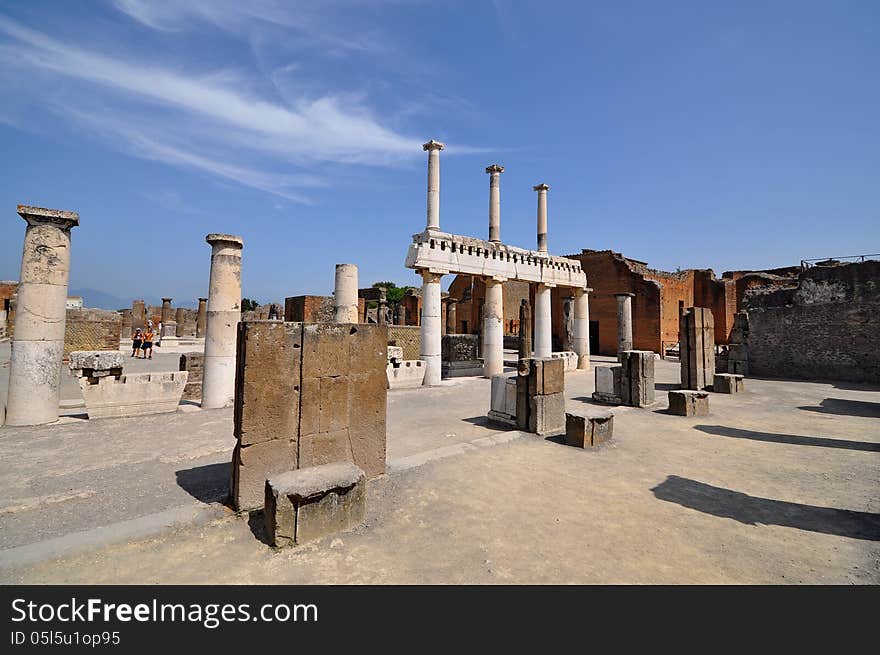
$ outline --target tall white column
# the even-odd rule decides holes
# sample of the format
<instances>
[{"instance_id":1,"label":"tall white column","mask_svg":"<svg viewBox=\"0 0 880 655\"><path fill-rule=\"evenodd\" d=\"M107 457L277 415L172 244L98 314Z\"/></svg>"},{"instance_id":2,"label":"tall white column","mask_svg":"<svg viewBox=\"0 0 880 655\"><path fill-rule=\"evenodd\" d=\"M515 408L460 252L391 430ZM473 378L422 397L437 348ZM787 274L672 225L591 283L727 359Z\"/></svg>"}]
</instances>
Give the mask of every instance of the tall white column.
<instances>
[{"instance_id":1,"label":"tall white column","mask_svg":"<svg viewBox=\"0 0 880 655\"><path fill-rule=\"evenodd\" d=\"M484 377L490 378L494 375L503 374L503 282L489 277L485 282L485 299L483 309L482 352L484 364L483 369Z\"/></svg>"},{"instance_id":2,"label":"tall white column","mask_svg":"<svg viewBox=\"0 0 880 655\"><path fill-rule=\"evenodd\" d=\"M634 293L616 293L615 295L617 302L618 336L618 354L633 349L632 301Z\"/></svg>"},{"instance_id":3,"label":"tall white column","mask_svg":"<svg viewBox=\"0 0 880 655\"><path fill-rule=\"evenodd\" d=\"M586 289L574 288L574 300L573 347L578 356L578 369L590 369L589 330L589 316L588 293L590 289Z\"/></svg>"},{"instance_id":4,"label":"tall white column","mask_svg":"<svg viewBox=\"0 0 880 655\"><path fill-rule=\"evenodd\" d=\"M335 323L358 323L358 270L355 264L337 264L335 270L335 286L334 295Z\"/></svg>"},{"instance_id":5,"label":"tall white column","mask_svg":"<svg viewBox=\"0 0 880 655\"><path fill-rule=\"evenodd\" d=\"M490 176L489 213L489 242L501 243L500 230L500 174L504 172L504 167L497 164L489 165L485 170Z\"/></svg>"},{"instance_id":6,"label":"tall white column","mask_svg":"<svg viewBox=\"0 0 880 655\"><path fill-rule=\"evenodd\" d=\"M551 287L539 283L536 288L535 299L535 336L534 351L535 357L550 357L552 352L552 329L551 306Z\"/></svg>"},{"instance_id":7,"label":"tall white column","mask_svg":"<svg viewBox=\"0 0 880 655\"><path fill-rule=\"evenodd\" d=\"M75 212L65 211L18 205L17 212L27 222L19 281L14 333L12 343L5 423L11 426L39 425L53 422L58 419L61 370L66 322L66 304L70 258L70 230L79 224L79 215Z\"/></svg>"},{"instance_id":8,"label":"tall white column","mask_svg":"<svg viewBox=\"0 0 880 655\"><path fill-rule=\"evenodd\" d=\"M538 193L537 204L537 251L544 253L548 252L547 241L548 224L547 213L547 192L550 187L543 183L532 187Z\"/></svg>"},{"instance_id":9,"label":"tall white column","mask_svg":"<svg viewBox=\"0 0 880 655\"><path fill-rule=\"evenodd\" d=\"M441 378L441 336L442 332L441 313L441 275L424 270L420 271L423 279L422 292L421 343L420 359L425 361L426 371L423 386L432 386L440 384Z\"/></svg>"},{"instance_id":10,"label":"tall white column","mask_svg":"<svg viewBox=\"0 0 880 655\"><path fill-rule=\"evenodd\" d=\"M445 144L432 140L422 145L424 150L428 152L427 198L427 217L426 230L440 230L440 167L439 152L445 148Z\"/></svg>"},{"instance_id":11,"label":"tall white column","mask_svg":"<svg viewBox=\"0 0 880 655\"><path fill-rule=\"evenodd\" d=\"M236 358L237 327L241 317L241 269L243 241L242 237L226 234L208 234L205 239L212 247L210 277L206 316L206 328L201 407L206 409L225 407L234 400L234 390Z\"/></svg>"}]
</instances>

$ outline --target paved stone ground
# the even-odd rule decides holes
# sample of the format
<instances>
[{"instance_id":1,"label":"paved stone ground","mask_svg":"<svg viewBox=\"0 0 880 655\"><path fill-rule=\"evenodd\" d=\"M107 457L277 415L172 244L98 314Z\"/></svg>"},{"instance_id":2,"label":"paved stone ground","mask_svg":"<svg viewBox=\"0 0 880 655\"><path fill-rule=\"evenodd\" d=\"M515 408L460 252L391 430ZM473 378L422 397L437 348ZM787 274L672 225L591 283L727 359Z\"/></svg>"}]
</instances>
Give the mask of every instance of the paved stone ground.
<instances>
[{"instance_id":1,"label":"paved stone ground","mask_svg":"<svg viewBox=\"0 0 880 655\"><path fill-rule=\"evenodd\" d=\"M647 582L879 583L880 568L880 387L749 379L744 395L711 395L711 416L691 419L631 408L615 408L615 438L611 444L591 453L485 424L490 384L482 379L458 379L435 389L397 391L389 393L388 475L369 484L368 525L354 532L276 553L261 542L260 517L237 516L216 502L224 495L231 447L231 410L182 411L178 414L91 422L68 418L63 426L0 429L0 571L0 582L288 583ZM573 373L566 378L567 407L581 406L592 391L592 373ZM658 362L658 396L663 399L678 377L675 362Z\"/></svg>"}]
</instances>

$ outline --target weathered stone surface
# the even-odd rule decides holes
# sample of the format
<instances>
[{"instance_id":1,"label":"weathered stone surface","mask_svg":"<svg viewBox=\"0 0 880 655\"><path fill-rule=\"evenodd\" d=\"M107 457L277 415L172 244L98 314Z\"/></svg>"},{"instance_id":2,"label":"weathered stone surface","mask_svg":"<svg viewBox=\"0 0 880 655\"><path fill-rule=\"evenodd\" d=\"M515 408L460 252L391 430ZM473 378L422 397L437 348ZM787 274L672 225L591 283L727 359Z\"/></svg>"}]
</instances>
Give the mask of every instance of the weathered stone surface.
<instances>
[{"instance_id":1,"label":"weathered stone surface","mask_svg":"<svg viewBox=\"0 0 880 655\"><path fill-rule=\"evenodd\" d=\"M566 412L566 444L581 448L592 448L612 438L613 430L613 412L601 410L579 410Z\"/></svg>"},{"instance_id":2,"label":"weathered stone surface","mask_svg":"<svg viewBox=\"0 0 880 655\"><path fill-rule=\"evenodd\" d=\"M365 515L365 473L350 463L338 462L286 472L268 479L265 486L265 508L264 517L267 535L275 546L282 546L293 542L302 543L354 528L363 522Z\"/></svg>"},{"instance_id":3,"label":"weathered stone surface","mask_svg":"<svg viewBox=\"0 0 880 655\"><path fill-rule=\"evenodd\" d=\"M744 390L744 376L736 374L722 374L716 373L714 376L712 391L718 393L725 393L729 394L738 393Z\"/></svg>"},{"instance_id":4,"label":"weathered stone surface","mask_svg":"<svg viewBox=\"0 0 880 655\"><path fill-rule=\"evenodd\" d=\"M636 407L646 407L652 405L655 401L655 389L654 366L655 356L652 351L627 350L618 355L621 362L621 370L620 387L623 404Z\"/></svg>"},{"instance_id":5,"label":"weathered stone surface","mask_svg":"<svg viewBox=\"0 0 880 655\"><path fill-rule=\"evenodd\" d=\"M188 380L183 392L182 399L187 400L200 400L202 387L203 360L204 360L203 353L199 352L189 352L181 354L179 361L179 370L188 372Z\"/></svg>"},{"instance_id":6,"label":"weathered stone surface","mask_svg":"<svg viewBox=\"0 0 880 655\"><path fill-rule=\"evenodd\" d=\"M483 375L483 365L477 360L479 339L478 335L464 334L448 334L441 337L441 376L444 378Z\"/></svg>"},{"instance_id":7,"label":"weathered stone surface","mask_svg":"<svg viewBox=\"0 0 880 655\"><path fill-rule=\"evenodd\" d=\"M623 404L621 393L622 379L622 367L618 365L614 366L599 366L595 367L595 390L591 397L596 401L608 404Z\"/></svg>"},{"instance_id":8,"label":"weathered stone surface","mask_svg":"<svg viewBox=\"0 0 880 655\"><path fill-rule=\"evenodd\" d=\"M233 462L230 489L233 503L237 510L249 510L261 508L265 500L265 484L267 479L295 468L297 464L296 445L288 440L278 439L246 446L237 445L233 453Z\"/></svg>"},{"instance_id":9,"label":"weathered stone surface","mask_svg":"<svg viewBox=\"0 0 880 655\"><path fill-rule=\"evenodd\" d=\"M529 389L529 375L518 374L516 377L516 425L519 430L528 431L529 429L530 400ZM528 360L520 360L520 364L523 364L528 371Z\"/></svg>"},{"instance_id":10,"label":"weathered stone surface","mask_svg":"<svg viewBox=\"0 0 880 655\"><path fill-rule=\"evenodd\" d=\"M90 419L135 416L176 411L179 404L188 375L186 371L166 373L144 373L122 376L118 379L110 376L88 377L79 378L80 387Z\"/></svg>"},{"instance_id":11,"label":"weathered stone surface","mask_svg":"<svg viewBox=\"0 0 880 655\"><path fill-rule=\"evenodd\" d=\"M714 338L714 322L712 313L710 309L701 307L690 307L680 315L680 349L681 371L681 385L683 389L701 390L711 385L715 369Z\"/></svg>"},{"instance_id":12,"label":"weathered stone surface","mask_svg":"<svg viewBox=\"0 0 880 655\"><path fill-rule=\"evenodd\" d=\"M709 413L709 395L706 391L684 390L675 390L668 393L669 403L668 413L683 416L707 416Z\"/></svg>"},{"instance_id":13,"label":"weathered stone surface","mask_svg":"<svg viewBox=\"0 0 880 655\"><path fill-rule=\"evenodd\" d=\"M496 375L491 378L491 401L488 419L510 426L516 426L517 396L517 376Z\"/></svg>"},{"instance_id":14,"label":"weathered stone surface","mask_svg":"<svg viewBox=\"0 0 880 655\"><path fill-rule=\"evenodd\" d=\"M551 359L562 359L564 363L564 370L565 372L577 370L578 366L578 354L573 351L558 351L551 354Z\"/></svg>"},{"instance_id":15,"label":"weathered stone surface","mask_svg":"<svg viewBox=\"0 0 880 655\"><path fill-rule=\"evenodd\" d=\"M542 395L531 396L529 400L529 431L542 436L556 435L565 431L565 407L564 394L560 392Z\"/></svg>"},{"instance_id":16,"label":"weathered stone surface","mask_svg":"<svg viewBox=\"0 0 880 655\"><path fill-rule=\"evenodd\" d=\"M386 368L386 374L389 389L396 389L415 388L423 385L425 374L425 370L424 362L420 360L399 360L396 364L389 362Z\"/></svg>"},{"instance_id":17,"label":"weathered stone surface","mask_svg":"<svg viewBox=\"0 0 880 655\"><path fill-rule=\"evenodd\" d=\"M403 348L399 346L387 346L387 360L390 362L396 361L400 362L404 360L403 352Z\"/></svg>"},{"instance_id":18,"label":"weathered stone surface","mask_svg":"<svg viewBox=\"0 0 880 655\"><path fill-rule=\"evenodd\" d=\"M241 323L236 381L236 397L233 432L243 446L250 445L276 439L285 439L295 443L299 435L300 373L302 346L302 324L263 321Z\"/></svg>"},{"instance_id":19,"label":"weathered stone surface","mask_svg":"<svg viewBox=\"0 0 880 655\"><path fill-rule=\"evenodd\" d=\"M123 368L124 362L124 356L122 352L118 351L75 351L70 353L69 358L69 369L76 370L90 369L96 371L108 371L112 369L119 369Z\"/></svg>"},{"instance_id":20,"label":"weathered stone surface","mask_svg":"<svg viewBox=\"0 0 880 655\"><path fill-rule=\"evenodd\" d=\"M529 365L529 394L533 396L554 394L564 392L564 380L565 364L563 359L543 358L531 358Z\"/></svg>"}]
</instances>

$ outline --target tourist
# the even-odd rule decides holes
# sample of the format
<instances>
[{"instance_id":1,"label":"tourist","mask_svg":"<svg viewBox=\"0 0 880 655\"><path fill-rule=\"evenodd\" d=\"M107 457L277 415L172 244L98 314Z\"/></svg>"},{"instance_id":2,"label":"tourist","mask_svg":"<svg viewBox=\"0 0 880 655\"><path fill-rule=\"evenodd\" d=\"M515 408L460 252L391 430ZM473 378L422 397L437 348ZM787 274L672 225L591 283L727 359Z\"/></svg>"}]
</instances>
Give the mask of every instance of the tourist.
<instances>
[{"instance_id":1,"label":"tourist","mask_svg":"<svg viewBox=\"0 0 880 655\"><path fill-rule=\"evenodd\" d=\"M143 354L143 358L152 359L153 341L155 334L152 326L152 322L150 322L143 336L143 341L141 347Z\"/></svg>"},{"instance_id":2,"label":"tourist","mask_svg":"<svg viewBox=\"0 0 880 655\"><path fill-rule=\"evenodd\" d=\"M138 358L138 352L140 349L143 341L141 329L137 328L132 338L132 352L131 357Z\"/></svg>"}]
</instances>

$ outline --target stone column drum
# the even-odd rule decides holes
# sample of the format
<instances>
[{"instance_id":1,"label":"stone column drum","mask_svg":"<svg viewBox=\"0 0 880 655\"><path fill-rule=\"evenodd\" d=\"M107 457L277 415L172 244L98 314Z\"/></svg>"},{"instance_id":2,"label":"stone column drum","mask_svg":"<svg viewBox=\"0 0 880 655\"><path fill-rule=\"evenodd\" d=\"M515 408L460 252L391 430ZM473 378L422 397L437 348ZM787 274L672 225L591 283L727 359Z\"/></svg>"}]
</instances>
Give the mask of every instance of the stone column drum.
<instances>
[{"instance_id":1,"label":"stone column drum","mask_svg":"<svg viewBox=\"0 0 880 655\"><path fill-rule=\"evenodd\" d=\"M162 298L161 318L162 324L169 322L172 318L172 310L171 306L172 298Z\"/></svg>"},{"instance_id":2,"label":"stone column drum","mask_svg":"<svg viewBox=\"0 0 880 655\"><path fill-rule=\"evenodd\" d=\"M207 317L206 308L207 298L199 298L197 314L196 331L196 338L204 338L206 333Z\"/></svg>"},{"instance_id":3,"label":"stone column drum","mask_svg":"<svg viewBox=\"0 0 880 655\"><path fill-rule=\"evenodd\" d=\"M135 300L132 304L132 328L135 329L139 328L144 329L146 322L146 311L145 302L142 300Z\"/></svg>"},{"instance_id":4,"label":"stone column drum","mask_svg":"<svg viewBox=\"0 0 880 655\"><path fill-rule=\"evenodd\" d=\"M547 234L548 230L547 207L547 192L550 187L543 183L532 187L538 193L537 206L537 251L544 253L548 253Z\"/></svg>"},{"instance_id":5,"label":"stone column drum","mask_svg":"<svg viewBox=\"0 0 880 655\"><path fill-rule=\"evenodd\" d=\"M184 335L186 316L186 312L184 308L177 308L175 316L175 320L177 324L176 337L183 337Z\"/></svg>"},{"instance_id":6,"label":"stone column drum","mask_svg":"<svg viewBox=\"0 0 880 655\"><path fill-rule=\"evenodd\" d=\"M495 243L501 243L500 230L500 174L504 172L504 167L494 163L486 168L486 173L490 175L489 216L489 241Z\"/></svg>"},{"instance_id":7,"label":"stone column drum","mask_svg":"<svg viewBox=\"0 0 880 655\"><path fill-rule=\"evenodd\" d=\"M241 268L243 241L242 237L226 234L208 234L205 239L212 247L211 266L206 318L205 354L203 368L202 407L207 409L224 407L234 400L237 327L241 317Z\"/></svg>"},{"instance_id":8,"label":"stone column drum","mask_svg":"<svg viewBox=\"0 0 880 655\"><path fill-rule=\"evenodd\" d=\"M542 284L538 284L536 289L535 298L535 332L534 355L537 358L549 358L552 353L552 326L551 303L551 287Z\"/></svg>"},{"instance_id":9,"label":"stone column drum","mask_svg":"<svg viewBox=\"0 0 880 655\"><path fill-rule=\"evenodd\" d=\"M17 212L27 222L17 297L15 329L12 342L6 415L5 423L12 426L41 425L58 420L60 381L66 322L66 304L70 259L71 229L79 224L79 215L75 212L18 205Z\"/></svg>"},{"instance_id":10,"label":"stone column drum","mask_svg":"<svg viewBox=\"0 0 880 655\"><path fill-rule=\"evenodd\" d=\"M445 144L432 140L422 145L424 150L428 152L427 202L427 215L426 230L440 230L440 169L439 152L445 148Z\"/></svg>"},{"instance_id":11,"label":"stone column drum","mask_svg":"<svg viewBox=\"0 0 880 655\"><path fill-rule=\"evenodd\" d=\"M488 278L485 282L485 300L483 308L483 333L482 337L483 373L484 377L489 378L503 373L503 280Z\"/></svg>"},{"instance_id":12,"label":"stone column drum","mask_svg":"<svg viewBox=\"0 0 880 655\"><path fill-rule=\"evenodd\" d=\"M421 342L420 359L424 360L426 369L423 386L432 386L440 384L442 375L441 352L441 281L442 275L424 270L419 272L423 277L422 294Z\"/></svg>"},{"instance_id":13,"label":"stone column drum","mask_svg":"<svg viewBox=\"0 0 880 655\"><path fill-rule=\"evenodd\" d=\"M616 293L615 295L617 302L618 336L618 355L623 352L633 349L632 303L632 299L635 293Z\"/></svg>"},{"instance_id":14,"label":"stone column drum","mask_svg":"<svg viewBox=\"0 0 880 655\"><path fill-rule=\"evenodd\" d=\"M335 323L358 323L358 270L355 264L337 264L335 270L335 284L334 297Z\"/></svg>"},{"instance_id":15,"label":"stone column drum","mask_svg":"<svg viewBox=\"0 0 880 655\"><path fill-rule=\"evenodd\" d=\"M589 314L588 295L589 289L584 289L574 288L574 319L572 345L574 351L578 356L578 369L586 370L590 369L589 330Z\"/></svg>"}]
</instances>

